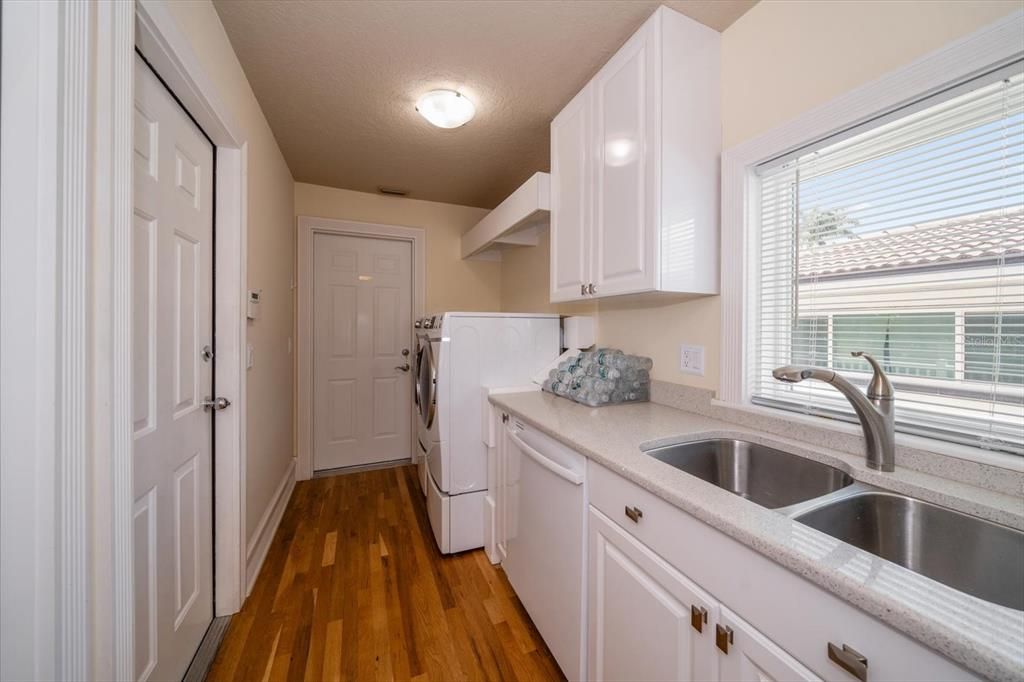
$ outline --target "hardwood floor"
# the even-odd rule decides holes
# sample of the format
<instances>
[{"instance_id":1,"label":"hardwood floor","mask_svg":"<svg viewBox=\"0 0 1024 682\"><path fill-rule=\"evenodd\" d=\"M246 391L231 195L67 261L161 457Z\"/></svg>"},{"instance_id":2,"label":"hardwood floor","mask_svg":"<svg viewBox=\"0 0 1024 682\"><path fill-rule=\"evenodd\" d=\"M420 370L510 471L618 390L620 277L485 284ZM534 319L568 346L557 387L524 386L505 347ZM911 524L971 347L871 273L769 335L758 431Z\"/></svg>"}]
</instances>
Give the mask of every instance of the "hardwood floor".
<instances>
[{"instance_id":1,"label":"hardwood floor","mask_svg":"<svg viewBox=\"0 0 1024 682\"><path fill-rule=\"evenodd\" d=\"M242 611L234 617L207 680L407 680L445 682L452 680L563 680L563 676L499 567L491 566L482 549L444 558L434 542L414 467L408 466L298 482L253 590Z\"/></svg>"}]
</instances>

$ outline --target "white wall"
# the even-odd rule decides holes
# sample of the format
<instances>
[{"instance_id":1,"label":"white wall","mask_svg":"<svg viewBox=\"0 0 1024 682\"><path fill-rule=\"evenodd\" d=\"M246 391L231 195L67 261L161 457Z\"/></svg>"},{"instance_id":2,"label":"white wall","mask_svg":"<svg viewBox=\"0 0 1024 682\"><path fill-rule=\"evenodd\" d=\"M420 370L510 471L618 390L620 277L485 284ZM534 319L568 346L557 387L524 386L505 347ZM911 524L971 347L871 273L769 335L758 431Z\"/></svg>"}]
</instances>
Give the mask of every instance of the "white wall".
<instances>
[{"instance_id":1,"label":"white wall","mask_svg":"<svg viewBox=\"0 0 1024 682\"><path fill-rule=\"evenodd\" d=\"M287 344L293 332L294 308L291 286L294 256L293 183L291 173L244 74L213 5L207 0L178 0L166 3L232 115L244 131L248 143L247 210L248 227L247 258L248 287L263 289L262 317L248 323L248 341L255 349L255 366L247 372L245 504L244 534L251 545L258 525L293 458L293 362Z\"/></svg>"}]
</instances>

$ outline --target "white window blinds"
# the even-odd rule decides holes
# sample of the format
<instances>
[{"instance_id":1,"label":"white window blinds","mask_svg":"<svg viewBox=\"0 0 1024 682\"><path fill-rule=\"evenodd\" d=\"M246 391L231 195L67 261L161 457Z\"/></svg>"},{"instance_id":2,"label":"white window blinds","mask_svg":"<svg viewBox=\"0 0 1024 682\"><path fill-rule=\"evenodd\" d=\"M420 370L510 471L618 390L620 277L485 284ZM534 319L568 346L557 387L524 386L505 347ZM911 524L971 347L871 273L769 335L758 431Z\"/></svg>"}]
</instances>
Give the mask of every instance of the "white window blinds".
<instances>
[{"instance_id":1,"label":"white window blinds","mask_svg":"<svg viewBox=\"0 0 1024 682\"><path fill-rule=\"evenodd\" d=\"M755 403L855 421L854 411L838 391L822 382L782 383L772 380L771 369L788 363L832 367L863 387L870 377L869 365L850 352L870 352L883 364L897 391L897 429L1024 455L1024 74L1019 63L1001 71L858 128L839 141L827 141L758 168L759 211L750 326L754 337L746 384Z\"/></svg>"}]
</instances>

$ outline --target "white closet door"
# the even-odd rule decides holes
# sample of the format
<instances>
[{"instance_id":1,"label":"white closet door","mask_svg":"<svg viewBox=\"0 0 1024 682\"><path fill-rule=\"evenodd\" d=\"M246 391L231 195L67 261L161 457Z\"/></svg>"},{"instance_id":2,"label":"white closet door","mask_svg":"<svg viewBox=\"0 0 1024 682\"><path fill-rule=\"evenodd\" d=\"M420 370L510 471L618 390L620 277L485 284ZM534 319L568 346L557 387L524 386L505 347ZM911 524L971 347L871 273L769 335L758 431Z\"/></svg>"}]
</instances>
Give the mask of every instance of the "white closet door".
<instances>
[{"instance_id":1,"label":"white closet door","mask_svg":"<svg viewBox=\"0 0 1024 682\"><path fill-rule=\"evenodd\" d=\"M313 292L314 358L313 451L314 469L321 470L411 458L412 375L411 366L412 303L412 244L406 241L318 233L314 235L314 288Z\"/></svg>"},{"instance_id":2,"label":"white closet door","mask_svg":"<svg viewBox=\"0 0 1024 682\"><path fill-rule=\"evenodd\" d=\"M213 148L142 60L136 57L134 134L133 341L134 495L135 671L136 679L170 680L182 678L212 618L212 421L201 404L212 388L212 363L201 358L203 347L212 344L213 186Z\"/></svg>"}]
</instances>

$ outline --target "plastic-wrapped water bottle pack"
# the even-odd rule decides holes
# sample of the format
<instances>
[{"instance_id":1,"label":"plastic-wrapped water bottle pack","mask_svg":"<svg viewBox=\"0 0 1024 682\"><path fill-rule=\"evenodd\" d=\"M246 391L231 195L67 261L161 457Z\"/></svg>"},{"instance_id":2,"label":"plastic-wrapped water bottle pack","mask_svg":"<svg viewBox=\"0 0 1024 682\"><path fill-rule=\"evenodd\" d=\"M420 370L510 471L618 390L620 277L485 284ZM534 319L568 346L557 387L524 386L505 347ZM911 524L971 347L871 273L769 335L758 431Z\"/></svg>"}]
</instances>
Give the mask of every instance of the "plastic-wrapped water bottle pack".
<instances>
[{"instance_id":1,"label":"plastic-wrapped water bottle pack","mask_svg":"<svg viewBox=\"0 0 1024 682\"><path fill-rule=\"evenodd\" d=\"M650 397L650 371L654 362L648 357L629 355L618 349L603 348L593 351L583 352L573 358L561 362L557 369L552 369L542 386L544 390L592 407L630 402L648 401Z\"/></svg>"}]
</instances>

